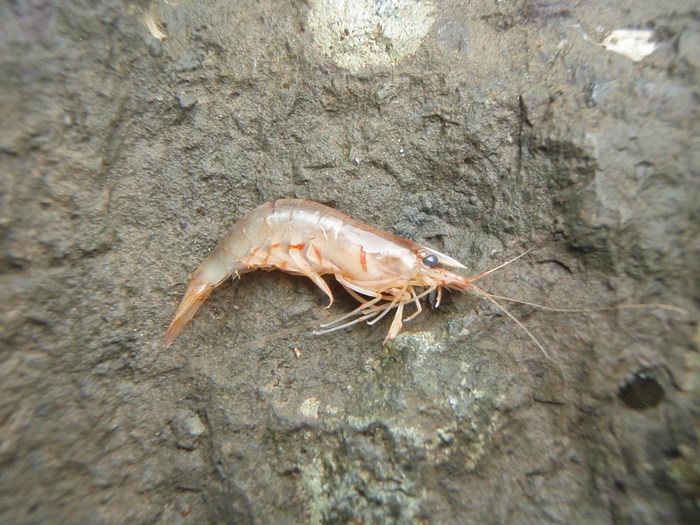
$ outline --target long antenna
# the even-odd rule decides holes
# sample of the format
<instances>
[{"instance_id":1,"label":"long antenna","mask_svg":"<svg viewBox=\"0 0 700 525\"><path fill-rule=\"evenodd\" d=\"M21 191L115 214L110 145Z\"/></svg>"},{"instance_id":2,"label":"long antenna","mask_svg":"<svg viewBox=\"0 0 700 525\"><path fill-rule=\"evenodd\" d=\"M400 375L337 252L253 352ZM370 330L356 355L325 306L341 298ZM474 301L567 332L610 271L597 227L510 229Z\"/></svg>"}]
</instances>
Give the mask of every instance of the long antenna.
<instances>
[{"instance_id":1,"label":"long antenna","mask_svg":"<svg viewBox=\"0 0 700 525\"><path fill-rule=\"evenodd\" d=\"M592 313L620 309L643 309L648 308L661 309L675 312L685 316L689 315L688 311L682 308L670 305L655 303L622 304L610 306L587 308L560 308L547 306L532 302L489 293L488 295L493 298L534 307L543 310L548 311L568 313Z\"/></svg>"},{"instance_id":2,"label":"long antenna","mask_svg":"<svg viewBox=\"0 0 700 525\"><path fill-rule=\"evenodd\" d=\"M542 352L544 356L550 359L550 356L534 335L530 331L527 327L526 327L512 314L497 301L492 295L477 287L472 285L474 291L475 291L481 296L486 299L497 307L502 311L524 331Z\"/></svg>"},{"instance_id":3,"label":"long antenna","mask_svg":"<svg viewBox=\"0 0 700 525\"><path fill-rule=\"evenodd\" d=\"M518 260L526 255L535 249L540 245L536 245L526 251L511 259L489 270L475 276L469 278L470 282L478 280L490 275Z\"/></svg>"}]
</instances>

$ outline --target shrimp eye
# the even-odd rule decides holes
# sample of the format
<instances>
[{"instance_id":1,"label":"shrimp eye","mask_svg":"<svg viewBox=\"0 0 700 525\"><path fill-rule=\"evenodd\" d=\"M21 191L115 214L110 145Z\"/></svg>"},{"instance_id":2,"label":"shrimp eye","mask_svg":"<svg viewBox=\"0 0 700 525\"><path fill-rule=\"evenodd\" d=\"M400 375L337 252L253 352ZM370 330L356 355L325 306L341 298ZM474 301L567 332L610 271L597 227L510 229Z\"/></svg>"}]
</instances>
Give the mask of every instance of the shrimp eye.
<instances>
[{"instance_id":1,"label":"shrimp eye","mask_svg":"<svg viewBox=\"0 0 700 525\"><path fill-rule=\"evenodd\" d=\"M423 258L422 263L429 267L436 267L439 265L439 261L437 256L433 254L430 254Z\"/></svg>"}]
</instances>

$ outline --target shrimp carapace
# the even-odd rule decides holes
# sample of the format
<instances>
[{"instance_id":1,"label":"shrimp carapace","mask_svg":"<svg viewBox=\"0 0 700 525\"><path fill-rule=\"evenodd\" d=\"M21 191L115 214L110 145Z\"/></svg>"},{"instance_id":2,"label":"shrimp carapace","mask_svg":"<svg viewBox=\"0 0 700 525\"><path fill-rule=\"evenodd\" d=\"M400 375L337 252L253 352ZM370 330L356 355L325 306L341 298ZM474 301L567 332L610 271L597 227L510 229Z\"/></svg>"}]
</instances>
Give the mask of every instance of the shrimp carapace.
<instances>
[{"instance_id":1,"label":"shrimp carapace","mask_svg":"<svg viewBox=\"0 0 700 525\"><path fill-rule=\"evenodd\" d=\"M170 345L214 289L228 279L258 269L271 270L276 269L310 278L333 303L333 295L322 275L333 274L338 282L361 303L357 309L322 326L319 334L335 331L363 321L373 324L395 309L395 315L386 339L392 340L402 329L404 304L414 302L417 310L405 320L411 319L421 312L420 298L434 291L438 291L438 302L443 286L467 291L473 289L469 279L446 268L465 268L458 261L438 251L364 223L320 203L298 199L282 199L268 202L245 214L227 233L192 276L186 293L164 338L166 347Z\"/></svg>"}]
</instances>

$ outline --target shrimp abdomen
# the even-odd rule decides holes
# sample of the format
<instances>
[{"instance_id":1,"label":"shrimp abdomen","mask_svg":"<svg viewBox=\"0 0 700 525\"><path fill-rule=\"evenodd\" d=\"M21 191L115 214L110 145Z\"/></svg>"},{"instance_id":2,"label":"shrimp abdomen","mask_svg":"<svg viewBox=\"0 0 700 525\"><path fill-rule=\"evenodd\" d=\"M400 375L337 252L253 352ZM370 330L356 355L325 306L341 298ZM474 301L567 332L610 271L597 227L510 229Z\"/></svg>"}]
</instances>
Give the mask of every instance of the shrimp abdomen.
<instances>
[{"instance_id":1,"label":"shrimp abdomen","mask_svg":"<svg viewBox=\"0 0 700 525\"><path fill-rule=\"evenodd\" d=\"M263 205L243 216L227 233L192 275L187 289L172 321L164 336L164 343L167 348L178 336L203 303L210 295L214 289L231 277L235 277L253 269L247 262L255 239L259 237L259 230L264 224L263 217L258 216L264 214Z\"/></svg>"}]
</instances>

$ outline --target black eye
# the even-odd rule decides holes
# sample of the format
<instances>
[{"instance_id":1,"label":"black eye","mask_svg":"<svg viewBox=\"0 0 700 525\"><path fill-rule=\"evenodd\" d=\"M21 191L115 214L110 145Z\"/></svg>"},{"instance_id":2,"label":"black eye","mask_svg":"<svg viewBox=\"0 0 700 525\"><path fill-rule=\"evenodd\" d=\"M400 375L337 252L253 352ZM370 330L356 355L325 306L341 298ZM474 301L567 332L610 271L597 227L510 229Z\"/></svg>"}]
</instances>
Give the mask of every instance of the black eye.
<instances>
[{"instance_id":1,"label":"black eye","mask_svg":"<svg viewBox=\"0 0 700 525\"><path fill-rule=\"evenodd\" d=\"M436 267L439 265L439 261L437 256L433 254L431 254L425 257L424 257L422 261L426 266L431 267Z\"/></svg>"}]
</instances>

